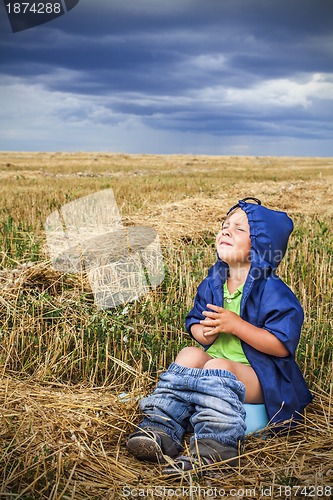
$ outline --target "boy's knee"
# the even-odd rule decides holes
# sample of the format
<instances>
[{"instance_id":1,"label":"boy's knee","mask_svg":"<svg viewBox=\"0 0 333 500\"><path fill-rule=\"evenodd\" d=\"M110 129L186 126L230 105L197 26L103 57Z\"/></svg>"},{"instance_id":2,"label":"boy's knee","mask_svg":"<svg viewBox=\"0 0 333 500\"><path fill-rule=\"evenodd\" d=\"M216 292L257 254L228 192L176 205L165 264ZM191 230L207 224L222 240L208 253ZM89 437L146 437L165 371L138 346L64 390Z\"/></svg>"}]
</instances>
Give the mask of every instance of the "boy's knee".
<instances>
[{"instance_id":1,"label":"boy's knee","mask_svg":"<svg viewBox=\"0 0 333 500\"><path fill-rule=\"evenodd\" d=\"M207 361L204 366L204 369L217 369L229 371L229 372L234 373L234 367L232 362L226 359L220 358L214 358Z\"/></svg>"},{"instance_id":2,"label":"boy's knee","mask_svg":"<svg viewBox=\"0 0 333 500\"><path fill-rule=\"evenodd\" d=\"M196 347L185 347L178 353L177 357L190 357L190 356L195 354L199 349Z\"/></svg>"},{"instance_id":3,"label":"boy's knee","mask_svg":"<svg viewBox=\"0 0 333 500\"><path fill-rule=\"evenodd\" d=\"M207 355L201 349L196 347L190 346L191 347L186 347L181 350L177 356L175 362L178 364L189 367L196 367L201 368L204 364L207 359Z\"/></svg>"}]
</instances>

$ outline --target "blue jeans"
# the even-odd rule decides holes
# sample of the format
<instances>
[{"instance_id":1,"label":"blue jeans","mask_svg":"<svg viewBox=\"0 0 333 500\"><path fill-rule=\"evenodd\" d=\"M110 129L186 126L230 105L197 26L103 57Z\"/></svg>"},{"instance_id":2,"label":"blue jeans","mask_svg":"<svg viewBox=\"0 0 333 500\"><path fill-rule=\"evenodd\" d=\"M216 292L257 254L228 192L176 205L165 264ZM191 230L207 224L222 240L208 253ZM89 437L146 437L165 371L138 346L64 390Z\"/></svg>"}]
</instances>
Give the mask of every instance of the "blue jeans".
<instances>
[{"instance_id":1,"label":"blue jeans","mask_svg":"<svg viewBox=\"0 0 333 500\"><path fill-rule=\"evenodd\" d=\"M243 383L238 380L235 375L225 370L188 368L172 363L166 372L161 375L158 383L153 393L147 397L142 399L140 403L140 408L144 416L139 428L153 427L161 429L169 435L181 451L183 435L188 429L190 423L195 433L191 439L191 444L200 439L211 439L232 447L237 448L239 441L243 440L246 428L245 419L245 411L243 405L245 390Z\"/></svg>"}]
</instances>

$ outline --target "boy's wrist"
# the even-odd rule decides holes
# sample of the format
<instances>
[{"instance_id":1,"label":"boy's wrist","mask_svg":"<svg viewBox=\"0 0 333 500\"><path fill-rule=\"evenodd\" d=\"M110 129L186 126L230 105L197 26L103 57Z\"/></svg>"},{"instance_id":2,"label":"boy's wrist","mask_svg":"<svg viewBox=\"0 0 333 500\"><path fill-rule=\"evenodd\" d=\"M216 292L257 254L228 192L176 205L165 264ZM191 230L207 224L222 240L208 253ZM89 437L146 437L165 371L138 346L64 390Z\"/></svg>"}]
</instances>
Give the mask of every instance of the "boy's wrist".
<instances>
[{"instance_id":1,"label":"boy's wrist","mask_svg":"<svg viewBox=\"0 0 333 500\"><path fill-rule=\"evenodd\" d=\"M232 324L232 327L228 333L229 333L237 337L242 334L242 330L244 326L247 322L244 320L239 316L238 315L236 320L236 317Z\"/></svg>"}]
</instances>

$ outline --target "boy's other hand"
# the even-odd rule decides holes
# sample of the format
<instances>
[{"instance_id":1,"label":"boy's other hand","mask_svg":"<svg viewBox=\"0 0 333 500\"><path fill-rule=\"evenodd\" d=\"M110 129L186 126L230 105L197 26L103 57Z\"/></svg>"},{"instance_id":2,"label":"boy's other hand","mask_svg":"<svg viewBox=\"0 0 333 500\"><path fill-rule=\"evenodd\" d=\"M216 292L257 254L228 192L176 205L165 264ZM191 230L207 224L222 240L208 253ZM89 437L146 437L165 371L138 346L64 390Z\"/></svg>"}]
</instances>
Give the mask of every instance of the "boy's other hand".
<instances>
[{"instance_id":1,"label":"boy's other hand","mask_svg":"<svg viewBox=\"0 0 333 500\"><path fill-rule=\"evenodd\" d=\"M218 306L211 304L207 304L207 308L211 310L203 311L202 313L206 318L205 320L201 320L200 324L204 326L203 335L206 337L220 333L233 334L237 329L237 323L242 320L237 314L233 312Z\"/></svg>"}]
</instances>

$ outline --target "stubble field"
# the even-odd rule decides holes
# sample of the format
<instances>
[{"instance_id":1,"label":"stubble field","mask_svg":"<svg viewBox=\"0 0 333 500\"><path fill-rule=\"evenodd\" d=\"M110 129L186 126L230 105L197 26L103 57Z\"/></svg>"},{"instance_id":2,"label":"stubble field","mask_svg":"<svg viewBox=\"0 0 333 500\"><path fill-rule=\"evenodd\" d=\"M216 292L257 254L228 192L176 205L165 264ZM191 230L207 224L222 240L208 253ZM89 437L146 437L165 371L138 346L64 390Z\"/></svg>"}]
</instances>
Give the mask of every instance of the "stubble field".
<instances>
[{"instance_id":1,"label":"stubble field","mask_svg":"<svg viewBox=\"0 0 333 500\"><path fill-rule=\"evenodd\" d=\"M0 498L53 499L171 498L279 498L330 497L333 493L332 379L333 195L333 158L178 156L131 155L100 153L4 153L0 154L0 237L1 243L0 266ZM160 466L141 463L128 455L125 448L126 437L140 418L137 399L151 391L158 377L181 347L192 344L184 329L184 318L192 303L196 288L215 258L214 239L226 210L245 196L255 196L271 208L287 211L293 218L295 227L287 254L278 271L300 299L305 312L305 319L297 360L316 399L307 409L304 425L288 436L248 436L239 465L234 471L220 464L207 476L200 478L193 475L178 481L162 478ZM112 187L125 226L144 225L156 229L161 241L165 270L165 279L158 288L135 302L104 311L96 309L86 275L66 274L53 270L45 246L45 218L65 203Z\"/></svg>"}]
</instances>

